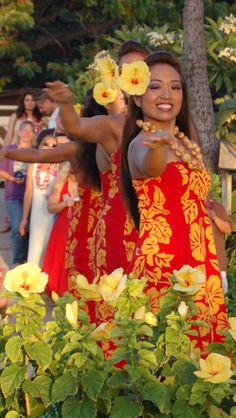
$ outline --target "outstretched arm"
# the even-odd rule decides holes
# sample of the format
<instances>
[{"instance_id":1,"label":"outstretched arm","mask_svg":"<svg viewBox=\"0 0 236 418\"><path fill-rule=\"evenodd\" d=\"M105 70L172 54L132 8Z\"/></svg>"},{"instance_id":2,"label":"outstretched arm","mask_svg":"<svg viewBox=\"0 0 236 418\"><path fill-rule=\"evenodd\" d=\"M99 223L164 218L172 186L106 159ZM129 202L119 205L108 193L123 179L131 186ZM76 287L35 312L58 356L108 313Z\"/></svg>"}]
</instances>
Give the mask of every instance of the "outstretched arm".
<instances>
[{"instance_id":1,"label":"outstretched arm","mask_svg":"<svg viewBox=\"0 0 236 418\"><path fill-rule=\"evenodd\" d=\"M136 139L131 142L128 153L128 157L130 169L131 174L133 178L146 177L155 177L161 175L165 169L167 163L168 147L165 146L171 144L173 141L173 135L166 131L160 131L155 134L144 134L144 135L140 133Z\"/></svg>"},{"instance_id":2,"label":"outstretched arm","mask_svg":"<svg viewBox=\"0 0 236 418\"><path fill-rule=\"evenodd\" d=\"M26 148L16 149L2 149L0 152L0 160L4 158L25 162L33 163L37 162L46 163L57 163L66 161L70 161L73 157L76 151L76 143L72 142L67 143L59 146L53 149L49 149L45 150L41 149Z\"/></svg>"},{"instance_id":3,"label":"outstretched arm","mask_svg":"<svg viewBox=\"0 0 236 418\"><path fill-rule=\"evenodd\" d=\"M16 123L17 116L16 113L14 113L10 116L8 124L7 131L4 141L4 146L11 144L14 135L14 131Z\"/></svg>"},{"instance_id":4,"label":"outstretched arm","mask_svg":"<svg viewBox=\"0 0 236 418\"><path fill-rule=\"evenodd\" d=\"M52 99L57 102L60 108L60 117L65 130L77 138L78 140L96 143L101 143L108 153L112 152L114 149L114 142L117 143L117 115L113 116L96 116L89 118L79 117L73 106L73 97L72 93L66 85L58 80L54 82L46 83L46 88L44 89L47 95ZM122 134L123 127L122 122L118 125L121 125L118 136Z\"/></svg>"}]
</instances>

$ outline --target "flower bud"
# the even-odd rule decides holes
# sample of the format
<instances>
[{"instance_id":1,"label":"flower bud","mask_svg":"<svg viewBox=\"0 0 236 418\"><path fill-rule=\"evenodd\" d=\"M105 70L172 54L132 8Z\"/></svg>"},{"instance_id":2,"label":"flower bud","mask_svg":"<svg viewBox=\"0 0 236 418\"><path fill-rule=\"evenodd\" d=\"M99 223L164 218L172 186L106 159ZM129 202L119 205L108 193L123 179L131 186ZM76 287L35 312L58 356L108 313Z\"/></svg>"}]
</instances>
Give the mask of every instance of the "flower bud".
<instances>
[{"instance_id":1,"label":"flower bud","mask_svg":"<svg viewBox=\"0 0 236 418\"><path fill-rule=\"evenodd\" d=\"M178 307L178 312L181 317L187 316L186 315L189 309L188 305L185 305L187 304L183 301L181 301L180 305Z\"/></svg>"},{"instance_id":2,"label":"flower bud","mask_svg":"<svg viewBox=\"0 0 236 418\"><path fill-rule=\"evenodd\" d=\"M73 328L76 328L78 325L78 306L77 301L73 301L72 303L67 303L66 306L66 318L67 320Z\"/></svg>"},{"instance_id":3,"label":"flower bud","mask_svg":"<svg viewBox=\"0 0 236 418\"><path fill-rule=\"evenodd\" d=\"M157 325L157 319L155 315L151 312L147 312L145 315L145 321L148 325L155 326Z\"/></svg>"}]
</instances>

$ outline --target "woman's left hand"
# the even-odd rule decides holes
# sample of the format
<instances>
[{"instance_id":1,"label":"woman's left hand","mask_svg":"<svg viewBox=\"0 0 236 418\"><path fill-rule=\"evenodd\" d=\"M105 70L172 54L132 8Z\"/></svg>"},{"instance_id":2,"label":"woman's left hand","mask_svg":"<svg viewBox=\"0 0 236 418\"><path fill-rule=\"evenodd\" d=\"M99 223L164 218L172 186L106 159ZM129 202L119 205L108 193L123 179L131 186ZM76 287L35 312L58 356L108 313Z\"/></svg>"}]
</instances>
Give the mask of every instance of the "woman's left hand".
<instances>
[{"instance_id":1,"label":"woman's left hand","mask_svg":"<svg viewBox=\"0 0 236 418\"><path fill-rule=\"evenodd\" d=\"M168 131L158 131L154 134L149 135L151 136L145 138L142 142L145 145L151 149L156 149L163 145L170 145L176 142L176 140L175 136Z\"/></svg>"}]
</instances>

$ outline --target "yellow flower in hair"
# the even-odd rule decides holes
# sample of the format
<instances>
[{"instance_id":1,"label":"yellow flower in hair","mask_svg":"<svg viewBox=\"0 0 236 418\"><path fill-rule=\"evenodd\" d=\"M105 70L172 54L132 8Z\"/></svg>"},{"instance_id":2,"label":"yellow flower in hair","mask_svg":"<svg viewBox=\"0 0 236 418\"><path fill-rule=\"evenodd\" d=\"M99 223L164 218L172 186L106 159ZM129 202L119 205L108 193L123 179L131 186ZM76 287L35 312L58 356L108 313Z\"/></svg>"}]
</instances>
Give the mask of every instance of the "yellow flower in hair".
<instances>
[{"instance_id":1,"label":"yellow flower in hair","mask_svg":"<svg viewBox=\"0 0 236 418\"><path fill-rule=\"evenodd\" d=\"M94 86L93 93L93 97L98 104L105 106L112 102L116 99L117 95L117 90L114 90L110 88L106 88L103 83L99 82Z\"/></svg>"},{"instance_id":2,"label":"yellow flower in hair","mask_svg":"<svg viewBox=\"0 0 236 418\"><path fill-rule=\"evenodd\" d=\"M230 358L224 356L217 353L210 353L206 359L200 359L200 371L195 371L194 373L197 377L201 378L207 382L210 382L215 384L225 382L233 375L233 371L231 369L231 363Z\"/></svg>"},{"instance_id":3,"label":"yellow flower in hair","mask_svg":"<svg viewBox=\"0 0 236 418\"><path fill-rule=\"evenodd\" d=\"M110 88L114 90L118 89L117 88L118 68L118 67L114 60L108 56L97 60L97 68L100 73L100 75L101 81L106 88Z\"/></svg>"},{"instance_id":4,"label":"yellow flower in hair","mask_svg":"<svg viewBox=\"0 0 236 418\"><path fill-rule=\"evenodd\" d=\"M150 73L149 68L144 61L137 61L130 64L123 64L122 68L122 72L119 78L119 85L120 89L126 92L131 95L140 95L144 94L150 82Z\"/></svg>"}]
</instances>

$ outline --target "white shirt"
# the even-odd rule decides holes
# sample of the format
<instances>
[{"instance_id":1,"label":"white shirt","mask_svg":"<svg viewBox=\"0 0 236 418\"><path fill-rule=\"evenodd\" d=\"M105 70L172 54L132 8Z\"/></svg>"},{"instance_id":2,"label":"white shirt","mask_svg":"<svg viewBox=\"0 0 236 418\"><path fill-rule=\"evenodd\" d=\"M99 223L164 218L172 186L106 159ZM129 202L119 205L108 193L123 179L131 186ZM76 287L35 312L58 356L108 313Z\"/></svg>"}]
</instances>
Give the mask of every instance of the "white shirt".
<instances>
[{"instance_id":1,"label":"white shirt","mask_svg":"<svg viewBox=\"0 0 236 418\"><path fill-rule=\"evenodd\" d=\"M48 123L48 128L51 129L56 129L57 127L57 119L59 115L59 110L60 110L59 106L57 107L56 108L52 114L49 118Z\"/></svg>"}]
</instances>

